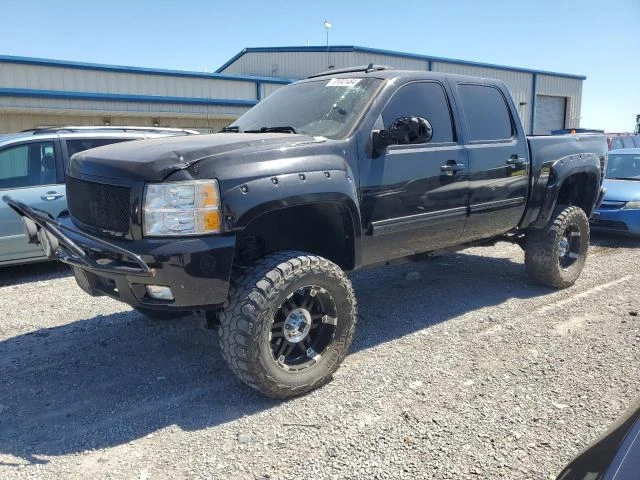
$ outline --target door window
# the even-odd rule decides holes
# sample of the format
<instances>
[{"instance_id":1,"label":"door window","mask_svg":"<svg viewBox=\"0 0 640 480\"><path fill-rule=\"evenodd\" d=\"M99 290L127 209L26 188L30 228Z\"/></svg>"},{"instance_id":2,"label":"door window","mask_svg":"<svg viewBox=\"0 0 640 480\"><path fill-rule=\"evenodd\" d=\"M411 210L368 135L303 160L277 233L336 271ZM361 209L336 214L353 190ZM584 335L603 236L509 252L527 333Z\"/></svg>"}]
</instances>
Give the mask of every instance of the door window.
<instances>
[{"instance_id":1,"label":"door window","mask_svg":"<svg viewBox=\"0 0 640 480\"><path fill-rule=\"evenodd\" d=\"M410 83L397 91L383 110L382 117L384 128L388 128L398 117L418 116L424 118L430 122L433 130L433 136L430 143L443 143L455 141L452 125L451 115L445 91L439 83L431 82Z\"/></svg>"},{"instance_id":2,"label":"door window","mask_svg":"<svg viewBox=\"0 0 640 480\"><path fill-rule=\"evenodd\" d=\"M0 150L0 188L7 189L52 184L56 184L56 161L54 153L54 141L42 141L16 145Z\"/></svg>"},{"instance_id":3,"label":"door window","mask_svg":"<svg viewBox=\"0 0 640 480\"><path fill-rule=\"evenodd\" d=\"M458 89L462 102L462 106L469 134L469 141L490 141L510 139L514 134L513 126L507 105L501 92L493 86L466 84L460 84Z\"/></svg>"}]
</instances>

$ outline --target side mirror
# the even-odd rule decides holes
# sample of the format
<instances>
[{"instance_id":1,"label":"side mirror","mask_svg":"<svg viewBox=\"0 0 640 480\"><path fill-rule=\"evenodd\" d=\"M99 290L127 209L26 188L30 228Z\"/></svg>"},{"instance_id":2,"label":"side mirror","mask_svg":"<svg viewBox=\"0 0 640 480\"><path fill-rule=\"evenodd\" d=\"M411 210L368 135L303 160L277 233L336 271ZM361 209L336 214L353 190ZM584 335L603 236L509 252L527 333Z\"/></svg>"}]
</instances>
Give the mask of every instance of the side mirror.
<instances>
[{"instance_id":1,"label":"side mirror","mask_svg":"<svg viewBox=\"0 0 640 480\"><path fill-rule=\"evenodd\" d=\"M431 140L433 136L433 130L429 121L424 118L412 116L414 117L399 117L385 130L376 130L372 131L372 142L374 153L380 152L390 145L397 144L416 144L425 143Z\"/></svg>"}]
</instances>

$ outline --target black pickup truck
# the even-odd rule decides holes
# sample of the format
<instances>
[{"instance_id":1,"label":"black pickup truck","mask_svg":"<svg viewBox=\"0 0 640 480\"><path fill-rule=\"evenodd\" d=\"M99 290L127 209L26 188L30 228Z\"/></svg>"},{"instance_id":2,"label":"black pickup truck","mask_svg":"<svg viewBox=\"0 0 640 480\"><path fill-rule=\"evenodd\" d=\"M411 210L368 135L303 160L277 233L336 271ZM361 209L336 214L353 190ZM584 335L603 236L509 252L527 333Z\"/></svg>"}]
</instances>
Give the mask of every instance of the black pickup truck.
<instances>
[{"instance_id":1,"label":"black pickup truck","mask_svg":"<svg viewBox=\"0 0 640 480\"><path fill-rule=\"evenodd\" d=\"M399 259L420 259L428 252L502 240L515 242L524 248L526 269L538 283L561 288L573 284L583 268L589 244L589 218L602 196L601 181L608 146L602 135L574 135L526 137L511 96L501 81L438 73L402 71L371 65L320 74L277 90L219 134L124 143L90 150L73 156L66 182L70 214L54 219L19 202L4 198L23 218L27 239L41 244L48 255L71 265L78 283L88 294L114 297L153 317L196 311L218 326L221 349L231 369L247 384L272 397L286 398L305 393L327 381L343 360L352 340L357 318L357 302L346 271Z\"/></svg>"}]
</instances>

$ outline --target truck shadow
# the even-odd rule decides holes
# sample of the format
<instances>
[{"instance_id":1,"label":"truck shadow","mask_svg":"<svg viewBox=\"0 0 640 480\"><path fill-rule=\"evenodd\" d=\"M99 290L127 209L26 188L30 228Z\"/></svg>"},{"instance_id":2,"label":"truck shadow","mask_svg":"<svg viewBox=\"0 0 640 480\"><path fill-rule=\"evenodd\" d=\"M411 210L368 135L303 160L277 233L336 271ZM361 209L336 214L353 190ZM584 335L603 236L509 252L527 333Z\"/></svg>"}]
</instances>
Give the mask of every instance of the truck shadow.
<instances>
[{"instance_id":1,"label":"truck shadow","mask_svg":"<svg viewBox=\"0 0 640 480\"><path fill-rule=\"evenodd\" d=\"M636 248L640 247L640 238L628 236L612 234L600 232L591 232L590 245L594 247L607 248Z\"/></svg>"},{"instance_id":2,"label":"truck shadow","mask_svg":"<svg viewBox=\"0 0 640 480\"><path fill-rule=\"evenodd\" d=\"M27 333L0 342L0 453L16 456L16 463L0 462L4 466L25 462L48 463L40 456L56 456L125 444L172 425L184 430L197 430L223 424L282 404L264 397L238 382L227 370L216 342L216 332L205 330L192 318L161 323L146 320L134 312L127 311ZM402 265L356 272L352 276L362 315L353 349L357 351L397 339L405 335L482 307L500 304L510 298L528 298L545 294L551 290L528 285L522 264L505 259L463 254L442 256L426 263Z\"/></svg>"},{"instance_id":3,"label":"truck shadow","mask_svg":"<svg viewBox=\"0 0 640 480\"><path fill-rule=\"evenodd\" d=\"M50 280L70 276L72 273L69 266L57 261L46 261L13 266L0 267L0 287L19 285L35 281L46 280Z\"/></svg>"}]
</instances>

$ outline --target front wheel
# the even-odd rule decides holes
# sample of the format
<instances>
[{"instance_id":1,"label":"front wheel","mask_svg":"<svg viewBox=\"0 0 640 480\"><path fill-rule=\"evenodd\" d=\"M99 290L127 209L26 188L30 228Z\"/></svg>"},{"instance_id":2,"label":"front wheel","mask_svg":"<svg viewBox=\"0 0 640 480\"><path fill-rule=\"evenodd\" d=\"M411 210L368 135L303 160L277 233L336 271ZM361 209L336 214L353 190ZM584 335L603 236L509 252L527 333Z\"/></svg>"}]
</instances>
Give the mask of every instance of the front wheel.
<instances>
[{"instance_id":1,"label":"front wheel","mask_svg":"<svg viewBox=\"0 0 640 480\"><path fill-rule=\"evenodd\" d=\"M301 395L327 382L343 361L352 341L357 317L356 299L349 279L338 266L324 258L299 252L283 252L266 256L253 266L240 274L234 274L230 288L229 303L220 315L219 340L223 355L232 371L245 383L270 397L284 399Z\"/></svg>"},{"instance_id":2,"label":"front wheel","mask_svg":"<svg viewBox=\"0 0 640 480\"><path fill-rule=\"evenodd\" d=\"M526 236L525 259L525 265L528 273L534 280L543 285L559 288L565 288L573 285L582 272L585 262L589 245L590 235L589 223L585 213L581 208L574 206L568 207L557 207L547 226L543 229L530 231Z\"/></svg>"}]
</instances>

